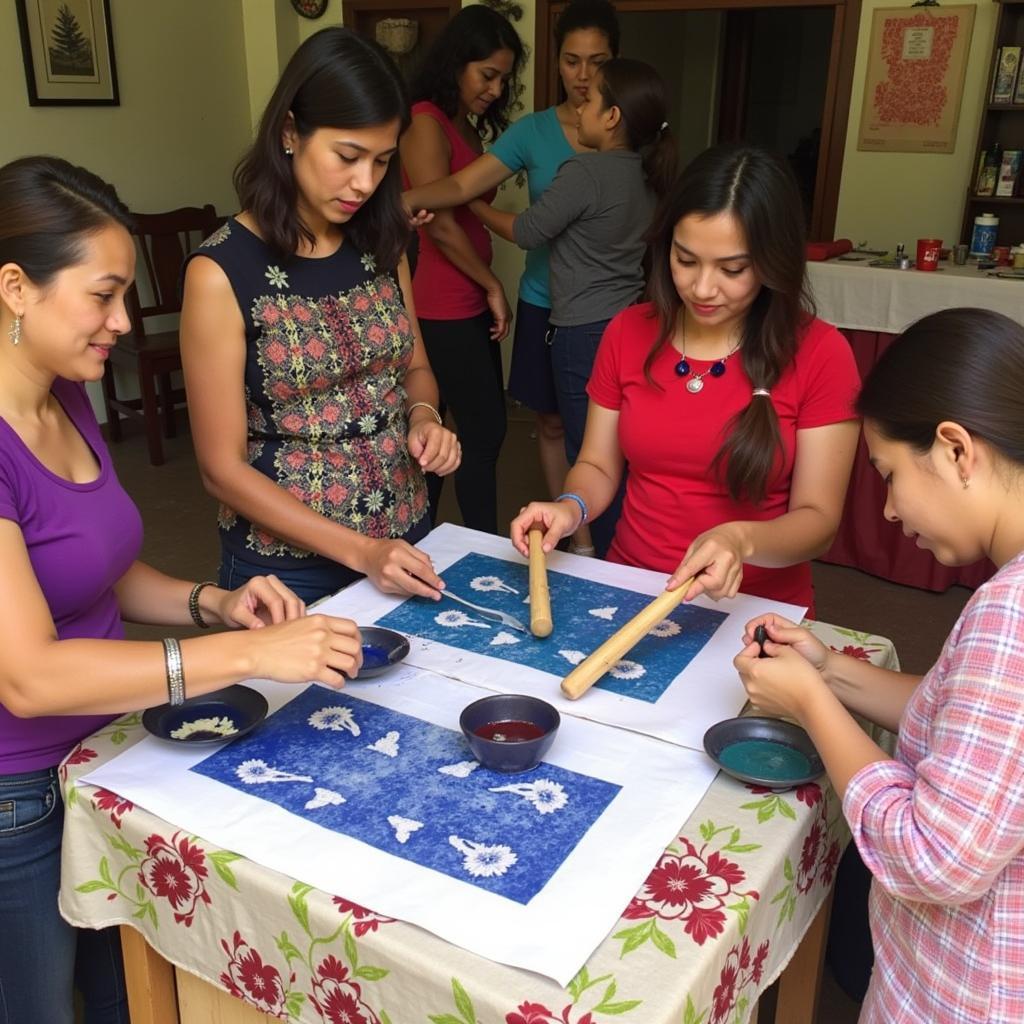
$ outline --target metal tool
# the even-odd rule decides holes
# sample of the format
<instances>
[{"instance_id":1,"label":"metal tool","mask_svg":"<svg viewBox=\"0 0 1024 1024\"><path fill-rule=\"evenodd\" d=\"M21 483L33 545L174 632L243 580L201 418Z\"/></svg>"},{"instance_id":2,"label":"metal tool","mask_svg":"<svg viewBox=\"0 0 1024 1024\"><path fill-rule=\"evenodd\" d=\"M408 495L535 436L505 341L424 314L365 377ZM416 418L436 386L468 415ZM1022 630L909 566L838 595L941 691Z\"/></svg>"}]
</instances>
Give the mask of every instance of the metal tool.
<instances>
[{"instance_id":1,"label":"metal tool","mask_svg":"<svg viewBox=\"0 0 1024 1024\"><path fill-rule=\"evenodd\" d=\"M472 609L483 616L508 627L523 632L528 632L526 626L513 616L497 609L488 608L477 605L445 589L437 591L443 596L449 598Z\"/></svg>"}]
</instances>

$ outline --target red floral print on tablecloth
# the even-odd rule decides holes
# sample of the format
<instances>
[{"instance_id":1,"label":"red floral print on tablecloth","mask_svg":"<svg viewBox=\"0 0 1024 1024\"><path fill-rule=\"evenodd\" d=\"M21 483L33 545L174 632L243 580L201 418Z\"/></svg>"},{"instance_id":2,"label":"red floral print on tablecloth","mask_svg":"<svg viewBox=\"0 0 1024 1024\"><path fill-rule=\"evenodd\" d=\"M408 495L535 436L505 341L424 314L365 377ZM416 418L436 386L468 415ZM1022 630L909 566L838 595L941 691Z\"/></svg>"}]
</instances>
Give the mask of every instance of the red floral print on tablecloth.
<instances>
[{"instance_id":1,"label":"red floral print on tablecloth","mask_svg":"<svg viewBox=\"0 0 1024 1024\"><path fill-rule=\"evenodd\" d=\"M94 809L109 812L110 819L116 828L121 829L123 816L135 808L132 801L125 799L106 789L98 788L93 795L92 802Z\"/></svg>"},{"instance_id":2,"label":"red floral print on tablecloth","mask_svg":"<svg viewBox=\"0 0 1024 1024\"><path fill-rule=\"evenodd\" d=\"M830 838L828 822L825 813L825 807L823 803L808 832L803 839L795 882L796 890L801 893L808 893L819 878L825 887L831 886L839 856L839 841Z\"/></svg>"},{"instance_id":3,"label":"red floral print on tablecloth","mask_svg":"<svg viewBox=\"0 0 1024 1024\"><path fill-rule=\"evenodd\" d=\"M822 800L822 791L819 783L810 783L798 786L793 791L798 802L801 802L812 808ZM746 784L746 788L755 795L761 795L776 794L778 791L771 788L755 784Z\"/></svg>"},{"instance_id":4,"label":"red floral print on tablecloth","mask_svg":"<svg viewBox=\"0 0 1024 1024\"><path fill-rule=\"evenodd\" d=\"M169 841L157 834L152 834L146 841L146 856L140 865L138 875L140 883L155 896L166 899L171 906L176 922L191 926L198 903L210 904L211 900L205 889L205 880L208 876L205 851L186 836L177 831Z\"/></svg>"},{"instance_id":5,"label":"red floral print on tablecloth","mask_svg":"<svg viewBox=\"0 0 1024 1024\"><path fill-rule=\"evenodd\" d=\"M762 942L752 958L749 939L745 936L741 943L731 949L721 970L719 982L713 993L712 1011L709 1024L718 1024L726 1019L737 1003L746 987L760 983L769 947L769 940Z\"/></svg>"},{"instance_id":6,"label":"red floral print on tablecloth","mask_svg":"<svg viewBox=\"0 0 1024 1024\"><path fill-rule=\"evenodd\" d=\"M725 905L746 895L757 898L757 892L741 893L735 888L746 879L746 874L739 866L715 851L705 856L685 837L679 839L685 848L683 854L665 853L651 872L637 896L632 899L622 917L629 919L656 918L682 921L686 932L699 945L723 932L726 920Z\"/></svg>"},{"instance_id":7,"label":"red floral print on tablecloth","mask_svg":"<svg viewBox=\"0 0 1024 1024\"><path fill-rule=\"evenodd\" d=\"M506 1014L505 1020L506 1024L570 1024L569 1014L572 1008L572 1004L567 1005L559 1016L542 1004L528 1002L524 1002L518 1006L517 1011ZM592 1014L588 1012L571 1024L594 1024Z\"/></svg>"},{"instance_id":8,"label":"red floral print on tablecloth","mask_svg":"<svg viewBox=\"0 0 1024 1024\"><path fill-rule=\"evenodd\" d=\"M370 932L376 932L379 925L395 923L395 919L383 916L369 909L339 897L332 897L332 901L343 915L350 912L355 922L353 930L356 937L360 938Z\"/></svg>"},{"instance_id":9,"label":"red floral print on tablecloth","mask_svg":"<svg viewBox=\"0 0 1024 1024\"><path fill-rule=\"evenodd\" d=\"M232 995L252 1003L263 1012L284 1020L289 1018L286 1002L287 992L279 971L272 965L264 962L259 952L244 941L239 931L234 931L232 947L222 938L221 945L228 957L227 967L220 975L220 980ZM291 975L289 983L293 982L295 976Z\"/></svg>"},{"instance_id":10,"label":"red floral print on tablecloth","mask_svg":"<svg viewBox=\"0 0 1024 1024\"><path fill-rule=\"evenodd\" d=\"M98 755L95 750L85 747L80 742L75 748L60 765L59 772L61 781L65 782L67 778L69 766L83 764L95 759Z\"/></svg>"},{"instance_id":11,"label":"red floral print on tablecloth","mask_svg":"<svg viewBox=\"0 0 1024 1024\"><path fill-rule=\"evenodd\" d=\"M852 645L846 645L840 648L830 644L830 650L850 657L867 662L871 660L872 655L877 654L882 648L878 647L866 648L862 646Z\"/></svg>"},{"instance_id":12,"label":"red floral print on tablecloth","mask_svg":"<svg viewBox=\"0 0 1024 1024\"><path fill-rule=\"evenodd\" d=\"M312 978L312 991L308 994L312 1003L327 1024L381 1024L377 1015L362 999L361 986L351 978L348 968L332 955L320 962Z\"/></svg>"}]
</instances>

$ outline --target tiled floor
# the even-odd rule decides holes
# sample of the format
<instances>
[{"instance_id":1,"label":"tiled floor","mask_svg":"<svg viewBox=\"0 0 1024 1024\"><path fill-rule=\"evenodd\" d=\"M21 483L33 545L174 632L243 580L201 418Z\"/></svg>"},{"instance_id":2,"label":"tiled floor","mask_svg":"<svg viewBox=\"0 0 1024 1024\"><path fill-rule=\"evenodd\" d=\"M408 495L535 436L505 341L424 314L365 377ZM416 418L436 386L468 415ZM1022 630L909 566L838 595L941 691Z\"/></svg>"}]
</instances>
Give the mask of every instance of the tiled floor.
<instances>
[{"instance_id":1,"label":"tiled floor","mask_svg":"<svg viewBox=\"0 0 1024 1024\"><path fill-rule=\"evenodd\" d=\"M166 444L167 463L160 467L149 466L143 438L127 424L126 440L112 448L120 478L141 509L146 529L143 558L161 569L186 578L203 579L216 576L218 549L215 525L215 503L203 492L187 430ZM923 673L938 654L941 643L970 593L958 587L940 596L891 584L852 570L816 563L814 571L818 612L820 619L893 638L905 670ZM530 420L525 413L514 411L510 418L509 431L499 467L499 513L506 522L527 499L544 495ZM845 995L826 970L817 1024L854 1024L860 1007ZM459 521L451 488L446 486L441 507L441 518ZM166 634L166 629L130 627L131 637L152 638ZM771 994L763 998L760 1024L771 1021Z\"/></svg>"}]
</instances>

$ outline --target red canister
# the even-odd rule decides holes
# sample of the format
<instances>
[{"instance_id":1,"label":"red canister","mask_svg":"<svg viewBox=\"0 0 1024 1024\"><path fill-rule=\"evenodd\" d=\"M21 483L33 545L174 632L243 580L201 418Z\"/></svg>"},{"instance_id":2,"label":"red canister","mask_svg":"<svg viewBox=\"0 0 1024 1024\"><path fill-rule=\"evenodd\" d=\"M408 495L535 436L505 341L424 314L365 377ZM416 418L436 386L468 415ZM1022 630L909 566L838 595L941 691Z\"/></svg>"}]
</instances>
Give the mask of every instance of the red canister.
<instances>
[{"instance_id":1,"label":"red canister","mask_svg":"<svg viewBox=\"0 0 1024 1024\"><path fill-rule=\"evenodd\" d=\"M918 239L917 246L916 269L923 271L937 271L942 245L941 239Z\"/></svg>"},{"instance_id":2,"label":"red canister","mask_svg":"<svg viewBox=\"0 0 1024 1024\"><path fill-rule=\"evenodd\" d=\"M1011 265L1011 246L1000 245L993 248L993 258L998 266L1007 266Z\"/></svg>"}]
</instances>

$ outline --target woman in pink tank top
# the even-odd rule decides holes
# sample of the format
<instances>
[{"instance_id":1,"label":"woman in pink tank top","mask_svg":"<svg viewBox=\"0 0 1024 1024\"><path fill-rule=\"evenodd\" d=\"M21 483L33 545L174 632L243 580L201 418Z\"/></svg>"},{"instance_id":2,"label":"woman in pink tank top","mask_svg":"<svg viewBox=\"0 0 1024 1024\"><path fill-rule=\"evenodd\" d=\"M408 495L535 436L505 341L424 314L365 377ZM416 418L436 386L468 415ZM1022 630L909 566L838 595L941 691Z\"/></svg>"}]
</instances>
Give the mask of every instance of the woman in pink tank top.
<instances>
[{"instance_id":1,"label":"woman in pink tank top","mask_svg":"<svg viewBox=\"0 0 1024 1024\"><path fill-rule=\"evenodd\" d=\"M450 409L463 444L463 461L455 476L456 495L465 526L497 533L496 466L506 427L499 343L507 336L512 316L501 284L490 268L492 251L489 233L466 205L437 213L432 223L419 230L420 249L413 280L414 298L425 345L445 405ZM431 46L413 83L413 122L400 144L406 184L414 186L441 179L469 164L483 152L483 142L494 139L508 124L507 107L523 61L523 44L507 19L481 4L462 9ZM430 477L431 515L435 517L441 478ZM489 203L493 191L481 198Z\"/></svg>"}]
</instances>

